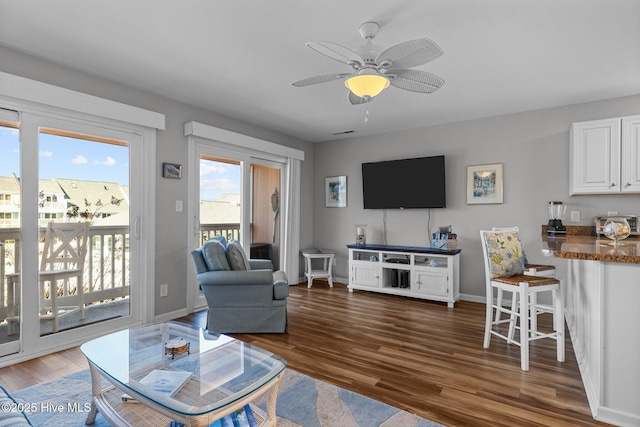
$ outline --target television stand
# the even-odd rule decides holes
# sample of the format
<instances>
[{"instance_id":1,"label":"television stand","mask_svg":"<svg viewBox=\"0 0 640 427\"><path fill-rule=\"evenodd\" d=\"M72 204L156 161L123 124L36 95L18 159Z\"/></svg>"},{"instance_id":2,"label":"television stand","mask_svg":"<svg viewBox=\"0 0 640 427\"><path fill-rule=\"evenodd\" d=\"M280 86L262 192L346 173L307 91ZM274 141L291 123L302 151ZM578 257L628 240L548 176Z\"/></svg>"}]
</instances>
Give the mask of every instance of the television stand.
<instances>
[{"instance_id":1,"label":"television stand","mask_svg":"<svg viewBox=\"0 0 640 427\"><path fill-rule=\"evenodd\" d=\"M450 250L422 247L367 244L368 245L347 245L349 252L349 291L361 290L446 302L449 307L453 307L460 297L459 284L459 257L460 249Z\"/></svg>"}]
</instances>

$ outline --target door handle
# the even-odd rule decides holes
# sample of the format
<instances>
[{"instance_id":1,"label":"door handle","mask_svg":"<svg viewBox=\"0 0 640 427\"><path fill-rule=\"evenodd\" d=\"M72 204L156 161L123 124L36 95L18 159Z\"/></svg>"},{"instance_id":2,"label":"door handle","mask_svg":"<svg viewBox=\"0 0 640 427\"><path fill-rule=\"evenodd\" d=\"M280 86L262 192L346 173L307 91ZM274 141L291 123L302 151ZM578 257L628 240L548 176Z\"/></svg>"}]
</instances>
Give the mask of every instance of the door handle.
<instances>
[{"instance_id":1,"label":"door handle","mask_svg":"<svg viewBox=\"0 0 640 427\"><path fill-rule=\"evenodd\" d=\"M134 225L134 234L136 238L136 239L140 239L140 218L139 216L135 218Z\"/></svg>"}]
</instances>

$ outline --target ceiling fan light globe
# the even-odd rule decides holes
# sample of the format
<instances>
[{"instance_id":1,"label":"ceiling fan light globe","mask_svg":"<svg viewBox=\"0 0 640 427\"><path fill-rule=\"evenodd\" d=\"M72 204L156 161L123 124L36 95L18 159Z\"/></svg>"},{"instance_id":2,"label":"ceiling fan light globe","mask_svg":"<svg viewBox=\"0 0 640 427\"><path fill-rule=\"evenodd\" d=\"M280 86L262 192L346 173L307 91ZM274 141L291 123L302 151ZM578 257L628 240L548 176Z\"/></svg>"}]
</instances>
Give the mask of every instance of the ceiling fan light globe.
<instances>
[{"instance_id":1,"label":"ceiling fan light globe","mask_svg":"<svg viewBox=\"0 0 640 427\"><path fill-rule=\"evenodd\" d=\"M360 97L370 96L371 97L375 97L390 85L390 81L386 78L382 76L373 74L364 74L360 75L357 75L350 78L345 81L345 86L351 90L356 95Z\"/></svg>"}]
</instances>

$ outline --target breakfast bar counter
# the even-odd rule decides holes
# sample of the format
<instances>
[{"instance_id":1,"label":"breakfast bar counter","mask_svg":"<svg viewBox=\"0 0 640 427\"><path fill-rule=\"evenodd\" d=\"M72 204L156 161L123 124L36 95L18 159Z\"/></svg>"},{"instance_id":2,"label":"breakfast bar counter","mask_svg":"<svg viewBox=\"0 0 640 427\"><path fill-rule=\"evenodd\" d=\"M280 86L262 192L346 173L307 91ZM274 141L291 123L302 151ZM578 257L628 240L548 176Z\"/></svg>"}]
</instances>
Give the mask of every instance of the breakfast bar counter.
<instances>
[{"instance_id":1,"label":"breakfast bar counter","mask_svg":"<svg viewBox=\"0 0 640 427\"><path fill-rule=\"evenodd\" d=\"M640 426L640 335L637 330L640 323L640 237L632 236L622 241L620 246L614 247L606 237L595 235L593 227L567 227L567 235L560 237L547 236L543 227L542 244L542 254L567 260L567 273L564 288L565 317L593 416L598 420L621 426Z\"/></svg>"},{"instance_id":2,"label":"breakfast bar counter","mask_svg":"<svg viewBox=\"0 0 640 427\"><path fill-rule=\"evenodd\" d=\"M622 241L620 246L614 247L611 240L603 236L587 235L569 235L561 237L550 237L543 234L542 243L542 253L547 256L552 256L556 258L586 260L609 262L640 264L640 238L636 236L630 237Z\"/></svg>"}]
</instances>

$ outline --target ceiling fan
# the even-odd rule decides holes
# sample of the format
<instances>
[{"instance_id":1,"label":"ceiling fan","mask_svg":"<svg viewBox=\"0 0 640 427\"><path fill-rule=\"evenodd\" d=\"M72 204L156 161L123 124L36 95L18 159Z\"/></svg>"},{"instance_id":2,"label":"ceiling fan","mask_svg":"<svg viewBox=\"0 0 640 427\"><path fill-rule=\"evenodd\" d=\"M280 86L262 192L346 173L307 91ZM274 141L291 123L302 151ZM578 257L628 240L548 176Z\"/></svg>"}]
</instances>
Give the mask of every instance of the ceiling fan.
<instances>
[{"instance_id":1,"label":"ceiling fan","mask_svg":"<svg viewBox=\"0 0 640 427\"><path fill-rule=\"evenodd\" d=\"M308 78L292 83L294 87L303 87L343 79L349 91L349 101L355 105L370 102L376 96L390 85L408 91L423 93L433 93L444 84L444 80L439 77L427 72L415 70L409 68L425 64L438 58L444 54L443 50L429 38L423 38L402 42L384 50L372 44L380 26L374 22L366 22L359 27L359 32L367 43L352 50L330 42L308 42L307 46L330 58L350 66L354 69L354 73L336 73L317 76Z\"/></svg>"}]
</instances>

